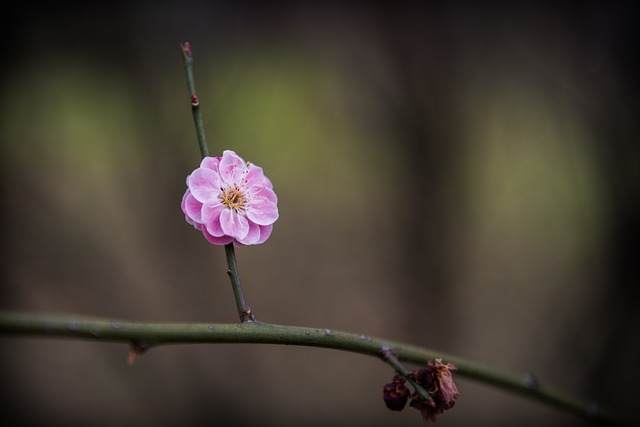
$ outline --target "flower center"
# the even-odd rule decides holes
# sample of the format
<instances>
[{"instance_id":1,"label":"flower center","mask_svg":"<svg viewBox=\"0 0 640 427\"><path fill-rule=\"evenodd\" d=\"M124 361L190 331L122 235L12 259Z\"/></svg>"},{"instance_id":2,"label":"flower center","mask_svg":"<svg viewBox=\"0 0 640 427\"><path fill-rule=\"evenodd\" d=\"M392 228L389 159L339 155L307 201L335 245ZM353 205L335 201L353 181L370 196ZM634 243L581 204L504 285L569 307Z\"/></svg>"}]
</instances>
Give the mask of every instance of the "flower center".
<instances>
[{"instance_id":1,"label":"flower center","mask_svg":"<svg viewBox=\"0 0 640 427\"><path fill-rule=\"evenodd\" d=\"M237 211L245 211L245 206L247 201L245 196L239 188L235 185L223 189L219 197L224 205L229 209L233 209Z\"/></svg>"}]
</instances>

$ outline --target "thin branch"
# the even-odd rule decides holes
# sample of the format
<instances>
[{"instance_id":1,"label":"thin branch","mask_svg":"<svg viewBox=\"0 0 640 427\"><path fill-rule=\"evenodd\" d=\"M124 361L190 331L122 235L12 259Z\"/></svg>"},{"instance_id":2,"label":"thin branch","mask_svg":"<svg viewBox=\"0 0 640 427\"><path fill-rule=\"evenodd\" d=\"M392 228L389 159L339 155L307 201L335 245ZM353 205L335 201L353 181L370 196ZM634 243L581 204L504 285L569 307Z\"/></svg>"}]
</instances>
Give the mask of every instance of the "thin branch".
<instances>
[{"instance_id":1,"label":"thin branch","mask_svg":"<svg viewBox=\"0 0 640 427\"><path fill-rule=\"evenodd\" d=\"M184 44L181 44L181 49L184 65L187 83L191 104L194 123L201 154L203 158L209 156L207 143L205 135L202 117L200 107L200 102L195 87L192 65L193 60L189 42L185 42Z\"/></svg>"},{"instance_id":2,"label":"thin branch","mask_svg":"<svg viewBox=\"0 0 640 427\"><path fill-rule=\"evenodd\" d=\"M428 393L422 386L412 379L409 372L400 362L395 356L393 352L391 347L383 347L379 353L381 358L388 364L406 380L423 399L428 400L432 399Z\"/></svg>"},{"instance_id":3,"label":"thin branch","mask_svg":"<svg viewBox=\"0 0 640 427\"><path fill-rule=\"evenodd\" d=\"M196 92L192 66L193 60L192 54L189 42L181 43L181 49L185 70L187 85L190 97L194 122L201 155L203 158L209 156L208 149L201 112L199 98ZM233 243L225 244L225 250L229 275L239 316L241 322L255 322L256 320L249 307L244 296L239 276Z\"/></svg>"},{"instance_id":4,"label":"thin branch","mask_svg":"<svg viewBox=\"0 0 640 427\"><path fill-rule=\"evenodd\" d=\"M256 322L256 319L253 314L245 299L240 281L233 243L225 245L225 251L228 268L227 272L231 282L237 308L241 322Z\"/></svg>"},{"instance_id":5,"label":"thin branch","mask_svg":"<svg viewBox=\"0 0 640 427\"><path fill-rule=\"evenodd\" d=\"M145 350L165 344L210 343L256 343L294 345L343 350L379 358L381 350L391 347L397 360L421 365L440 357L444 363L455 364L457 375L501 388L595 421L612 425L638 425L620 417L614 412L562 393L554 389L529 380L529 376L514 376L477 363L418 347L356 334L325 329L287 326L253 322L234 324L188 323L141 323L104 319L89 319L77 317L35 315L20 313L0 312L0 334L26 336L59 337L99 341L128 343L139 354L141 349Z\"/></svg>"}]
</instances>

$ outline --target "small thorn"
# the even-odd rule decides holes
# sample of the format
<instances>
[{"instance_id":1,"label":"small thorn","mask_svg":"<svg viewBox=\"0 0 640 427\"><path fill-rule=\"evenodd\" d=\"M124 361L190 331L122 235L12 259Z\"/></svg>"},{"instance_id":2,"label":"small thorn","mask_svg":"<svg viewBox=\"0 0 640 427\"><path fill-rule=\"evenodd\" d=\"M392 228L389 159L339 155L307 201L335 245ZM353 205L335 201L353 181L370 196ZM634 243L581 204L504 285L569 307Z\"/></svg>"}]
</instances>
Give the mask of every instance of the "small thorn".
<instances>
[{"instance_id":1,"label":"small thorn","mask_svg":"<svg viewBox=\"0 0 640 427\"><path fill-rule=\"evenodd\" d=\"M144 341L133 341L130 346L130 350L127 356L127 363L129 366L133 365L138 356L139 356L146 352L150 347L148 343Z\"/></svg>"},{"instance_id":2,"label":"small thorn","mask_svg":"<svg viewBox=\"0 0 640 427\"><path fill-rule=\"evenodd\" d=\"M198 97L195 92L191 94L191 101L192 107L196 107L199 105L199 101Z\"/></svg>"},{"instance_id":3,"label":"small thorn","mask_svg":"<svg viewBox=\"0 0 640 427\"><path fill-rule=\"evenodd\" d=\"M132 365L133 365L138 355L138 353L132 350L130 350L127 356L127 365L131 366Z\"/></svg>"}]
</instances>

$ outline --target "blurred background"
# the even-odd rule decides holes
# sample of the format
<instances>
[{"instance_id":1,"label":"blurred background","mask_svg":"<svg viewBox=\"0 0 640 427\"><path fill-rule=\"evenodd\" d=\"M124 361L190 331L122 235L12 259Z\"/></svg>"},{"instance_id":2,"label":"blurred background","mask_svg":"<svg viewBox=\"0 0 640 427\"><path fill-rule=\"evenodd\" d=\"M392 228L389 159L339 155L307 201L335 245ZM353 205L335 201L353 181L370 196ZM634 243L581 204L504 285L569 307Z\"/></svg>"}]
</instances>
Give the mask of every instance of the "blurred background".
<instances>
[{"instance_id":1,"label":"blurred background","mask_svg":"<svg viewBox=\"0 0 640 427\"><path fill-rule=\"evenodd\" d=\"M571 8L537 2L474 5L456 2L408 2L397 5L203 2L87 2L72 7L55 3L7 10L1 19L4 44L0 86L2 310L104 317L134 321L235 322L237 318L222 247L213 247L185 221L179 206L187 176L200 162L178 43L191 41L196 78L211 154L230 149L264 168L279 197L280 218L266 245L236 248L247 300L260 321L351 331L411 343L485 363L514 373L533 372L544 383L637 416L637 387L640 380L638 230L640 182L637 2L585 2ZM160 347L126 366L127 346L121 344L6 337L0 338L1 412L19 425L136 425L140 426L209 425L227 421L239 426L423 426L418 411L390 412L382 402L382 388L393 372L377 359L328 350L258 345L189 345ZM437 422L442 426L585 425L581 419L469 380L458 379L459 402Z\"/></svg>"}]
</instances>

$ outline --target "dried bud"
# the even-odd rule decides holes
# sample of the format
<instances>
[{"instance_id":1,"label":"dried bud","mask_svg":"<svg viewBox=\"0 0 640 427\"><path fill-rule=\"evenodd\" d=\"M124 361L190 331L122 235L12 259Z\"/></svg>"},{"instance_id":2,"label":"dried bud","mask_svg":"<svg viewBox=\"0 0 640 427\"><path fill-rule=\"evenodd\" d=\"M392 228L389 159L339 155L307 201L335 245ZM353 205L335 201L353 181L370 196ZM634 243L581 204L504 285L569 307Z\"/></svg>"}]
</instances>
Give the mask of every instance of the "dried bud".
<instances>
[{"instance_id":1,"label":"dried bud","mask_svg":"<svg viewBox=\"0 0 640 427\"><path fill-rule=\"evenodd\" d=\"M410 403L410 406L420 411L425 421L429 421L430 420L434 422L436 421L436 417L441 411L438 410L435 404L433 399L426 400L417 393L412 394L412 399Z\"/></svg>"},{"instance_id":2,"label":"dried bud","mask_svg":"<svg viewBox=\"0 0 640 427\"><path fill-rule=\"evenodd\" d=\"M409 373L407 377L416 390L411 396L410 406L420 411L425 421L436 421L437 416L455 405L455 401L459 395L457 388L453 380L452 373L456 368L451 364L443 364L441 358L434 361L429 361L420 369ZM401 411L406 405L410 392L405 385L405 378L397 372L391 383L385 385L383 389L383 398L388 408L394 411Z\"/></svg>"},{"instance_id":3,"label":"dried bud","mask_svg":"<svg viewBox=\"0 0 640 427\"><path fill-rule=\"evenodd\" d=\"M445 365L441 363L441 359L436 359L438 386L439 391L436 396L438 397L438 406L443 410L452 408L455 404L455 400L459 397L459 393L454 381L451 372L456 368L450 364Z\"/></svg>"},{"instance_id":4,"label":"dried bud","mask_svg":"<svg viewBox=\"0 0 640 427\"><path fill-rule=\"evenodd\" d=\"M395 411L401 411L406 405L410 392L408 388L404 385L405 379L400 375L395 375L392 382L385 385L383 389L383 398L388 409Z\"/></svg>"},{"instance_id":5,"label":"dried bud","mask_svg":"<svg viewBox=\"0 0 640 427\"><path fill-rule=\"evenodd\" d=\"M456 369L454 365L442 363L442 359L436 359L436 362L428 361L426 365L417 371L413 371L410 375L411 379L421 385L429 394L430 398L426 399L416 393L412 393L410 406L417 409L422 415L425 421L435 421L437 415L453 407L456 399L460 394L454 382L451 373Z\"/></svg>"},{"instance_id":6,"label":"dried bud","mask_svg":"<svg viewBox=\"0 0 640 427\"><path fill-rule=\"evenodd\" d=\"M436 359L435 363L429 360L424 367L417 371L411 372L411 377L429 393L431 399L426 400L416 393L413 394L410 406L420 410L425 420L430 420L435 421L436 415L454 406L455 400L459 395L457 388L453 380L451 372L457 368L450 364L443 364L441 359Z\"/></svg>"}]
</instances>

